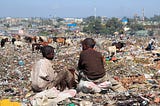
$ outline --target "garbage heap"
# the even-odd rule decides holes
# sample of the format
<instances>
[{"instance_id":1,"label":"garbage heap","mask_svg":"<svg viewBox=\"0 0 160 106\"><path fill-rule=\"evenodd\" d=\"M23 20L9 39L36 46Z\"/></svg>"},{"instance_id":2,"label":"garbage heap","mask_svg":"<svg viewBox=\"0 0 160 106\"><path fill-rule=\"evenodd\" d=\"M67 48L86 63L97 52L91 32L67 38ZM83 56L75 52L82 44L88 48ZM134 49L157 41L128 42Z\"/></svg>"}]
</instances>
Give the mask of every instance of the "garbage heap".
<instances>
[{"instance_id":1,"label":"garbage heap","mask_svg":"<svg viewBox=\"0 0 160 106\"><path fill-rule=\"evenodd\" d=\"M96 38L101 42L101 47L96 49L103 53L106 58L105 62L105 68L108 73L115 79L123 84L123 85L128 91L120 93L115 92L110 89L106 89L99 93L88 93L78 92L74 97L63 100L55 105L62 106L110 106L141 106L156 105L160 105L160 58L160 54L159 50L160 42L157 43L157 48L154 52L152 51L145 51L145 47L147 46L148 39L144 37L132 37L129 39L124 39L123 41L127 45L120 50L116 55L114 60L108 60L107 48L110 44L105 42L111 42L113 39L105 38ZM43 56L38 52L32 52L31 47L27 45L22 47L18 48L11 44L7 43L4 48L0 48L0 77L1 75L0 84L0 99L2 100L7 99L21 103L24 106L31 106L32 97L36 94L31 91L30 73L32 65ZM80 44L74 43L77 45L72 45L68 46L66 45L56 48L55 58L53 61L58 64L55 64L55 69L60 70L64 67L72 68L76 68L79 56L81 49ZM157 41L160 41L160 39L158 36Z\"/></svg>"}]
</instances>

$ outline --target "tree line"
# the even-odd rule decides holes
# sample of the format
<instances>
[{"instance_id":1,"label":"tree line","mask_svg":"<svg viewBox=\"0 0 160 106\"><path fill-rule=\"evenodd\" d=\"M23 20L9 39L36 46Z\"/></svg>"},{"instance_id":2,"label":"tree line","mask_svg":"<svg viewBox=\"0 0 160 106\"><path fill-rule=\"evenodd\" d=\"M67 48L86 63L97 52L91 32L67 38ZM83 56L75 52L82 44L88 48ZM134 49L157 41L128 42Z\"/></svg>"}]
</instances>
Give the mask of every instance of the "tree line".
<instances>
[{"instance_id":1,"label":"tree line","mask_svg":"<svg viewBox=\"0 0 160 106\"><path fill-rule=\"evenodd\" d=\"M130 28L130 33L133 34L134 34L135 31L142 30L147 30L148 26L149 26L150 30L149 31L150 34L153 33L153 28L156 26L160 27L160 16L155 15L154 17L149 18L145 17L143 21L142 19L139 18L141 17L133 18L133 19L125 17L121 19L117 18L114 17L103 20L102 19L101 17L97 17L91 16L84 19L84 26L83 31L88 33L99 34L107 34L112 35L116 32L119 32L117 33L121 34L125 33L124 27L126 27ZM150 24L150 25L147 25L142 22L145 20L145 22L148 22L153 23L157 22L159 24L154 25ZM127 23L123 23L122 20L123 19L127 20Z\"/></svg>"}]
</instances>

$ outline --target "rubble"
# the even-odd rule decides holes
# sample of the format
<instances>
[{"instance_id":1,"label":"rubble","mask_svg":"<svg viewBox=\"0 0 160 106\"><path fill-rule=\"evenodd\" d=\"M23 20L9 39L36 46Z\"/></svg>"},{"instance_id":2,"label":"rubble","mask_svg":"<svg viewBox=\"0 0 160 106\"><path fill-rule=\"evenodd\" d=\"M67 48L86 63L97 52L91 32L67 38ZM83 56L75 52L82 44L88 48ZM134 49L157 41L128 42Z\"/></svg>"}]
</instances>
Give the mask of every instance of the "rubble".
<instances>
[{"instance_id":1,"label":"rubble","mask_svg":"<svg viewBox=\"0 0 160 106\"><path fill-rule=\"evenodd\" d=\"M106 89L99 93L95 93L93 94L89 93L85 94L79 91L74 98L70 98L63 100L56 104L59 106L101 106L125 106L123 105L132 106L138 106L159 105L160 103L160 67L159 69L160 64L158 63L159 55L156 55L149 51L145 51L144 49L147 45L146 39L142 37L132 37L127 41L123 42L131 42L119 52L117 52L116 61L110 61L106 59L105 70L111 75L118 81L120 81L127 90L127 92L118 93L113 91L110 89ZM32 97L35 95L31 89L30 74L31 68L35 61L42 58L41 54L36 52L32 53L32 50L26 45L23 47L15 47L11 44L7 42L5 48L0 48L0 72L1 70L0 77L1 77L0 82L0 99L2 100L9 99L14 102L21 102L24 106L26 105L30 106L31 104L30 102ZM55 54L55 59L52 61L56 64L54 65L55 70L60 70L64 68L62 67L75 68L76 70L79 55L81 48L78 43L74 43L74 45L67 46L67 45L55 48L56 53ZM108 55L105 48L110 44L102 42L102 48L98 50L103 52L104 56L107 57ZM107 43L111 39L106 39ZM100 40L105 41L102 37ZM78 42L81 40L79 39L76 41ZM160 45L159 42L158 46ZM157 61L154 60L157 59Z\"/></svg>"}]
</instances>

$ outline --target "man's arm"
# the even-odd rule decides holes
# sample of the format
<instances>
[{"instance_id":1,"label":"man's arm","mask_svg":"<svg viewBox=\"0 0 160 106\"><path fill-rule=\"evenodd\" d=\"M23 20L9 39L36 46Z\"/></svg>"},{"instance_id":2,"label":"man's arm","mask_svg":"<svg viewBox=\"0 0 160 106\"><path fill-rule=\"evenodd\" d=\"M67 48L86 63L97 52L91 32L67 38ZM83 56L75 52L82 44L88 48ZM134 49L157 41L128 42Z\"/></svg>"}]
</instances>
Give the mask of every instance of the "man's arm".
<instances>
[{"instance_id":1,"label":"man's arm","mask_svg":"<svg viewBox=\"0 0 160 106\"><path fill-rule=\"evenodd\" d=\"M78 62L78 69L81 70L82 68L82 57L81 54Z\"/></svg>"}]
</instances>

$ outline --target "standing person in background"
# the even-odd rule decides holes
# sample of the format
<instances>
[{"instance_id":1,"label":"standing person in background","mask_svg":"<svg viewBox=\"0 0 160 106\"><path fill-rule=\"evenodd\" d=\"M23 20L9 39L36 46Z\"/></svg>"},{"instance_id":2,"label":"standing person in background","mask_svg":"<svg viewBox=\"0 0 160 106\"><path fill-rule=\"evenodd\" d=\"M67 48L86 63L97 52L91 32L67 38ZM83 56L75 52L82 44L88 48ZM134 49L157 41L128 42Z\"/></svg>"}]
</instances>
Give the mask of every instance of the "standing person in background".
<instances>
[{"instance_id":1,"label":"standing person in background","mask_svg":"<svg viewBox=\"0 0 160 106\"><path fill-rule=\"evenodd\" d=\"M122 83L120 83L115 80L105 71L104 64L104 58L101 53L96 51L94 48L94 47L96 43L93 38L87 38L82 41L82 53L81 51L78 64L79 76L78 74L79 78L79 81L82 80L95 82L93 83L97 84L101 83L105 81L110 81L112 84L112 90L119 92L123 92L127 90L120 84Z\"/></svg>"}]
</instances>

